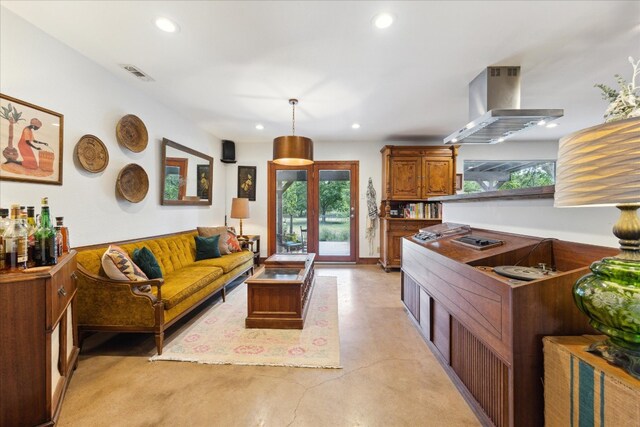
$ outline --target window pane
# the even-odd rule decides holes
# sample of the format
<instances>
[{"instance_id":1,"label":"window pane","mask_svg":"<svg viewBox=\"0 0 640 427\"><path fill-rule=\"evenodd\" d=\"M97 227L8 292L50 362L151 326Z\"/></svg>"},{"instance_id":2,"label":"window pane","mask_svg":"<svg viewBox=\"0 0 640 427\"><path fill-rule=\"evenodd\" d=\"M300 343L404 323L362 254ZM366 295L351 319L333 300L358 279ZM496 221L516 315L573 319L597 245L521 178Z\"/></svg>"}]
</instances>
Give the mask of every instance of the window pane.
<instances>
[{"instance_id":1,"label":"window pane","mask_svg":"<svg viewBox=\"0 0 640 427\"><path fill-rule=\"evenodd\" d=\"M307 208L307 189L308 185L307 178L307 172L304 170L276 170L276 253L306 252Z\"/></svg>"},{"instance_id":2,"label":"window pane","mask_svg":"<svg viewBox=\"0 0 640 427\"><path fill-rule=\"evenodd\" d=\"M464 160L464 183L463 188L465 193L505 190L546 186L555 184L555 160Z\"/></svg>"},{"instance_id":3,"label":"window pane","mask_svg":"<svg viewBox=\"0 0 640 427\"><path fill-rule=\"evenodd\" d=\"M319 170L319 255L336 256L350 256L350 235L351 195L350 191L351 181L350 170Z\"/></svg>"}]
</instances>

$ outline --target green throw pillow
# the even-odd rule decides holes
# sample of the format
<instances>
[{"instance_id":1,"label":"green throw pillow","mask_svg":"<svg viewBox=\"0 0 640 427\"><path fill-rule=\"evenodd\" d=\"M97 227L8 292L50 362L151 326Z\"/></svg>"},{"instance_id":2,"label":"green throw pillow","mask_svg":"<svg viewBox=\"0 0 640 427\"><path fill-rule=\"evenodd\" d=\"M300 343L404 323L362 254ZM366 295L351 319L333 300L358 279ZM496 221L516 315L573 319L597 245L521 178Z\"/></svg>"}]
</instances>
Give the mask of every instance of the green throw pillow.
<instances>
[{"instance_id":1,"label":"green throw pillow","mask_svg":"<svg viewBox=\"0 0 640 427\"><path fill-rule=\"evenodd\" d=\"M133 261L146 275L150 279L163 278L162 272L158 263L153 253L146 247L142 247L141 249L135 249L133 252Z\"/></svg>"},{"instance_id":2,"label":"green throw pillow","mask_svg":"<svg viewBox=\"0 0 640 427\"><path fill-rule=\"evenodd\" d=\"M196 261L213 258L217 258L221 256L219 248L219 241L220 235L215 235L210 237L205 237L195 236L196 252Z\"/></svg>"}]
</instances>

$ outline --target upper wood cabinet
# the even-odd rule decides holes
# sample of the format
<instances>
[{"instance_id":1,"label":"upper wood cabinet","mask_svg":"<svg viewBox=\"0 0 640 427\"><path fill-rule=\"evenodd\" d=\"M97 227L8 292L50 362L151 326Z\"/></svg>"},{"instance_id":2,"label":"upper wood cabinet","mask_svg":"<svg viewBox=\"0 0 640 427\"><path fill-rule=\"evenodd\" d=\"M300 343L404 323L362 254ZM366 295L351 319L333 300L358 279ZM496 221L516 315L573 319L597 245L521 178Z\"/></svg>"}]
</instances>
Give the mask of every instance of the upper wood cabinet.
<instances>
[{"instance_id":1,"label":"upper wood cabinet","mask_svg":"<svg viewBox=\"0 0 640 427\"><path fill-rule=\"evenodd\" d=\"M455 187L455 161L457 153L457 146L444 147L440 146L386 146L381 149L383 163L382 167L383 173L383 200L408 200L415 201L424 200L430 197L452 194Z\"/></svg>"}]
</instances>

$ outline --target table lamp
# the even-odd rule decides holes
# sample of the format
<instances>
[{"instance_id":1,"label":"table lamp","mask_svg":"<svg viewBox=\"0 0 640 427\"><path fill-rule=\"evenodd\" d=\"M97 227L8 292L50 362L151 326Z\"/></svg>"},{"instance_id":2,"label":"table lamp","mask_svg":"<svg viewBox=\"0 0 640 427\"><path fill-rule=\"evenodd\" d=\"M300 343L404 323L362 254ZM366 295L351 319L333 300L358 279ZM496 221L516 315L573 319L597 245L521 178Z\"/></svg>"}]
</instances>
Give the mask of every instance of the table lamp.
<instances>
[{"instance_id":1,"label":"table lamp","mask_svg":"<svg viewBox=\"0 0 640 427\"><path fill-rule=\"evenodd\" d=\"M230 217L236 219L240 220L239 228L240 232L239 237L243 237L242 222L243 218L244 219L250 218L249 199L247 198L232 198L231 212Z\"/></svg>"},{"instance_id":2,"label":"table lamp","mask_svg":"<svg viewBox=\"0 0 640 427\"><path fill-rule=\"evenodd\" d=\"M594 262L590 268L593 273L580 278L573 287L574 299L579 309L588 316L593 327L609 337L603 341L595 343L587 350L599 354L608 361L622 367L636 378L640 378L640 221L636 212L640 206L640 117L606 123L579 131L562 138L559 145L555 194L555 206L616 206L621 212L620 218L613 228L613 234L619 238L621 252L616 256Z\"/></svg>"}]
</instances>

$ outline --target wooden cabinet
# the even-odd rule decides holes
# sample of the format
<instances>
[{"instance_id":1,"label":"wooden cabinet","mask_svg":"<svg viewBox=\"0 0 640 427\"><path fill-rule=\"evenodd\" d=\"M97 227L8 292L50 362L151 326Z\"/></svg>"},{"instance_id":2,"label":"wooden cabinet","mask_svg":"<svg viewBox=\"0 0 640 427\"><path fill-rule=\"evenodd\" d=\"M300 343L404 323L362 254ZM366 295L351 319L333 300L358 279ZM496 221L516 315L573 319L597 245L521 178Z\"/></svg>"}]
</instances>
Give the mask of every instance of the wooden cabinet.
<instances>
[{"instance_id":1,"label":"wooden cabinet","mask_svg":"<svg viewBox=\"0 0 640 427\"><path fill-rule=\"evenodd\" d=\"M76 269L75 251L60 257L58 264L46 272L7 274L0 275L0 335L3 341L0 350L0 426L14 426L52 425L56 422L69 379L76 365L79 351L75 313L76 284L73 277Z\"/></svg>"},{"instance_id":2,"label":"wooden cabinet","mask_svg":"<svg viewBox=\"0 0 640 427\"><path fill-rule=\"evenodd\" d=\"M380 263L386 271L400 267L402 237L415 233L420 229L441 222L440 215L432 215L428 211L435 211L429 201L430 197L448 195L454 193L457 146L384 146L382 150L382 192L380 246ZM422 211L410 219L405 217L403 207L421 205Z\"/></svg>"},{"instance_id":3,"label":"wooden cabinet","mask_svg":"<svg viewBox=\"0 0 640 427\"><path fill-rule=\"evenodd\" d=\"M384 268L388 271L392 268L400 268L401 264L401 254L402 238L409 235L413 234L421 228L440 223L440 219L429 219L431 220L417 219L389 218L381 218L381 244L380 248L381 256L381 262Z\"/></svg>"},{"instance_id":4,"label":"wooden cabinet","mask_svg":"<svg viewBox=\"0 0 640 427\"><path fill-rule=\"evenodd\" d=\"M426 243L419 243L409 238L402 238L403 301L429 346L484 425L509 426L539 426L544 424L542 337L546 335L575 335L593 332L586 317L576 307L571 289L576 280L589 272L588 267L592 261L617 254L617 249L482 230L471 230L474 235L504 241L503 245L480 251L454 243L455 236ZM491 267L517 264L521 266L535 266L543 262L553 270L542 278L527 282L500 276ZM417 315L416 310L415 291L408 292L408 285L418 288Z\"/></svg>"}]
</instances>

